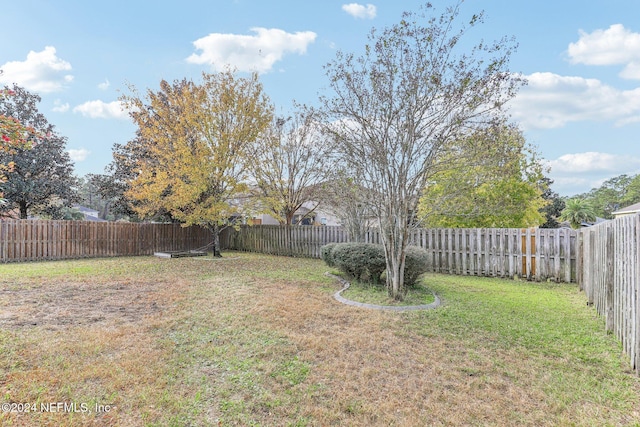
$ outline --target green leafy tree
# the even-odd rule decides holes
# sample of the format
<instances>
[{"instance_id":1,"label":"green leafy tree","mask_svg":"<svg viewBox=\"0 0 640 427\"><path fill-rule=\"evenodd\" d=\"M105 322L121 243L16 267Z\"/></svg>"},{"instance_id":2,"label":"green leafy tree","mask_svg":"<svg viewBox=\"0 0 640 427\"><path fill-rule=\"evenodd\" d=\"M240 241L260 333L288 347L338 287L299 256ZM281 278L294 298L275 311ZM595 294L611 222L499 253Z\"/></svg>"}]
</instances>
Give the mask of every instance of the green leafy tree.
<instances>
[{"instance_id":1,"label":"green leafy tree","mask_svg":"<svg viewBox=\"0 0 640 427\"><path fill-rule=\"evenodd\" d=\"M30 147L30 135L32 131L23 125L15 118L0 114L0 154L14 154L17 148L26 148ZM7 181L5 173L14 169L14 162L10 161L6 163L0 163L0 205L7 204L1 191L1 185ZM0 91L0 99L13 96L14 92L6 88Z\"/></svg>"},{"instance_id":2,"label":"green leafy tree","mask_svg":"<svg viewBox=\"0 0 640 427\"><path fill-rule=\"evenodd\" d=\"M125 219L136 222L141 221L134 207L139 203L126 194L130 189L130 184L137 177L138 171L137 164L145 162L152 162L151 153L142 141L139 129L134 138L125 144L114 144L112 153L113 159L105 169L105 174L92 174L88 176L93 186L97 189L98 193L105 203L105 217L112 216L116 219ZM161 222L172 222L172 218L165 209L152 215L153 220Z\"/></svg>"},{"instance_id":3,"label":"green leafy tree","mask_svg":"<svg viewBox=\"0 0 640 427\"><path fill-rule=\"evenodd\" d=\"M625 207L640 202L640 175L635 175L631 176L624 174L606 180L600 187L594 188L587 193L581 194L575 197L588 200L592 206L596 216L609 219L613 218L612 212Z\"/></svg>"},{"instance_id":4,"label":"green leafy tree","mask_svg":"<svg viewBox=\"0 0 640 427\"><path fill-rule=\"evenodd\" d=\"M606 180L600 187L592 189L590 192L577 196L579 198L588 199L596 216L611 219L612 217L612 212L623 206L627 187L631 184L632 179L629 175L622 175Z\"/></svg>"},{"instance_id":5,"label":"green leafy tree","mask_svg":"<svg viewBox=\"0 0 640 427\"><path fill-rule=\"evenodd\" d=\"M37 132L32 127L26 126L21 123L15 118L4 114L0 114L0 154L15 154L16 149L29 149L38 136ZM7 181L6 172L12 171L15 165L11 160L6 163L0 163L0 205L4 205L8 202L3 198L2 188L2 184ZM16 92L5 86L0 92L0 100L5 100L15 96ZM3 70L0 70L0 74L2 74Z\"/></svg>"},{"instance_id":6,"label":"green leafy tree","mask_svg":"<svg viewBox=\"0 0 640 427\"><path fill-rule=\"evenodd\" d=\"M629 182L625 189L624 195L621 199L620 204L620 208L622 208L640 202L640 174L632 177Z\"/></svg>"},{"instance_id":7,"label":"green leafy tree","mask_svg":"<svg viewBox=\"0 0 640 427\"><path fill-rule=\"evenodd\" d=\"M502 116L501 106L514 96L521 83L519 76L508 71L509 58L516 44L506 38L490 44L481 41L474 45L466 40L469 30L484 21L482 14L474 14L465 23L461 18L461 1L437 16L432 16L433 8L429 3L418 12L405 12L398 24L380 31L372 30L364 52L361 56L339 52L326 69L333 95L321 98L325 116L326 131L333 139L337 156L359 180L358 184L372 191L367 201L378 219L387 263L387 288L391 297L401 299L404 294L404 267L410 227L416 224L411 220L415 214L420 194L436 173L444 171L446 162L440 155L480 123L490 122Z\"/></svg>"},{"instance_id":8,"label":"green leafy tree","mask_svg":"<svg viewBox=\"0 0 640 427\"><path fill-rule=\"evenodd\" d=\"M11 89L5 87L5 91L10 91L12 95L0 98L0 115L11 119L30 130L25 143L20 143L9 150L3 150L0 154L0 164L11 165L10 169L5 172L6 180L2 185L5 202L0 208L0 212L18 210L21 219L27 219L29 212L60 219L63 206L69 207L77 198L74 188L76 180L73 174L73 165L68 154L65 150L66 138L58 135L54 128L38 110L36 105L42 100L39 96L31 93L15 84Z\"/></svg>"},{"instance_id":9,"label":"green leafy tree","mask_svg":"<svg viewBox=\"0 0 640 427\"><path fill-rule=\"evenodd\" d=\"M540 211L544 216L545 221L539 228L559 228L560 226L559 219L565 207L565 200L555 192L551 190L551 185L553 182L548 178L544 178L545 184L545 189L542 194L542 198L547 202Z\"/></svg>"},{"instance_id":10,"label":"green leafy tree","mask_svg":"<svg viewBox=\"0 0 640 427\"><path fill-rule=\"evenodd\" d=\"M574 198L566 201L566 205L559 219L562 221L568 221L574 229L580 228L583 222L594 222L596 219L596 214L592 205L588 200L580 198Z\"/></svg>"},{"instance_id":11,"label":"green leafy tree","mask_svg":"<svg viewBox=\"0 0 640 427\"><path fill-rule=\"evenodd\" d=\"M446 168L432 176L422 195L419 207L419 216L427 227L450 227L459 228L502 227L500 228L538 226L544 221L540 210L546 203L542 196L546 183L543 176L543 166L534 149L528 144L520 131L515 126L499 125L477 131L450 147L446 156Z\"/></svg>"},{"instance_id":12,"label":"green leafy tree","mask_svg":"<svg viewBox=\"0 0 640 427\"><path fill-rule=\"evenodd\" d=\"M203 74L201 84L188 80L176 81L172 84L162 80L159 92L148 90L146 98L127 96L122 98L138 128L139 143L143 145L148 154L136 159L136 175L125 195L137 202L135 209L143 218L164 210L186 225L200 225L212 230L214 256L220 256L219 232L240 213L239 206L233 203L238 194L247 191L247 158L251 145L266 128L272 119L272 108L255 73L248 78L238 78L230 71L213 74Z\"/></svg>"},{"instance_id":13,"label":"green leafy tree","mask_svg":"<svg viewBox=\"0 0 640 427\"><path fill-rule=\"evenodd\" d=\"M110 210L110 200L102 197L102 194L98 185L99 180L93 179L94 175L89 174L88 176L78 178L77 192L78 194L78 203L84 206L98 211L99 218L107 220L112 220L119 219L114 216Z\"/></svg>"}]
</instances>

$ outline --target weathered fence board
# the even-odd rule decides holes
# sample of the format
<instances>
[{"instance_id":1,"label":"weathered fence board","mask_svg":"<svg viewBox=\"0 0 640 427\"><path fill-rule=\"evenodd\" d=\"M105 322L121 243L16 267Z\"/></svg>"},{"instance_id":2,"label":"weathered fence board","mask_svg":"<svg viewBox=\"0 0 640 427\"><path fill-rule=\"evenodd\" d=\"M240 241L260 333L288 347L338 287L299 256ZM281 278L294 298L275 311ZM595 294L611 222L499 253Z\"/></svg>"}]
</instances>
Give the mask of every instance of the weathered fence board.
<instances>
[{"instance_id":1,"label":"weathered fence board","mask_svg":"<svg viewBox=\"0 0 640 427\"><path fill-rule=\"evenodd\" d=\"M550 280L566 282L576 281L576 232L568 229L491 229L412 229L408 237L410 244L423 247L429 254L428 271L441 273L497 277L521 277L531 280ZM320 246L333 242L349 242L347 234L341 227L329 227L256 225L252 226L242 226L239 230L227 229L221 234L222 248L282 255L320 258ZM365 236L365 242L380 243L381 238L377 229L369 229Z\"/></svg>"},{"instance_id":2,"label":"weathered fence board","mask_svg":"<svg viewBox=\"0 0 640 427\"><path fill-rule=\"evenodd\" d=\"M630 356L630 366L640 374L640 215L623 217L582 230L578 246L581 252L578 275L580 286L586 294L588 302L594 305L599 314L605 317L607 330L612 331L622 344L625 352Z\"/></svg>"},{"instance_id":3,"label":"weathered fence board","mask_svg":"<svg viewBox=\"0 0 640 427\"><path fill-rule=\"evenodd\" d=\"M178 224L158 224L78 221L30 220L0 220L0 262L13 262L78 258L123 256L134 255L152 255L155 251L186 250L199 248L211 243L211 232L199 227L182 227Z\"/></svg>"}]
</instances>

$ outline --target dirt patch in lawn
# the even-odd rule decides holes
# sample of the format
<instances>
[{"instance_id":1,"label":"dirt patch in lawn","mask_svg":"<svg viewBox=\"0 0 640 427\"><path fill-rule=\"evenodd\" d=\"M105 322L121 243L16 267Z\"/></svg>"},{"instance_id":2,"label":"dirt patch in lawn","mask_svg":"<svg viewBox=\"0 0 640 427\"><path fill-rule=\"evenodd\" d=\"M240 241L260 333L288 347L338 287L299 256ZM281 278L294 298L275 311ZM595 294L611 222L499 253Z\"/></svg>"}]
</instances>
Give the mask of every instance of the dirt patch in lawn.
<instances>
[{"instance_id":1,"label":"dirt patch in lawn","mask_svg":"<svg viewBox=\"0 0 640 427\"><path fill-rule=\"evenodd\" d=\"M165 297L161 291L166 285L143 283L130 283L115 282L111 283L64 283L54 287L48 286L29 287L18 289L14 286L0 285L0 328L9 329L20 329L32 327L39 327L49 329L58 329L83 325L115 325L139 322L144 317L159 314L167 304Z\"/></svg>"}]
</instances>

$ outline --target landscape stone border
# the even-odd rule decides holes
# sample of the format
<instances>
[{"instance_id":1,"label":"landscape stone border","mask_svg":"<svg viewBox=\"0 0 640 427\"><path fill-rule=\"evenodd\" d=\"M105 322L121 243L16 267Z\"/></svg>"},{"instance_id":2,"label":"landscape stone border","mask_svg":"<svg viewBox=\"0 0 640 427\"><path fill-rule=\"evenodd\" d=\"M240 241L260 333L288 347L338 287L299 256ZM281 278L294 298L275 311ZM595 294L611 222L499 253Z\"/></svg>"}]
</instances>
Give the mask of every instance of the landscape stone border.
<instances>
[{"instance_id":1,"label":"landscape stone border","mask_svg":"<svg viewBox=\"0 0 640 427\"><path fill-rule=\"evenodd\" d=\"M341 293L350 287L350 283L341 277L332 274L326 271L325 275L339 281L344 287L334 294L334 298L341 303L351 306L379 310L384 310L400 312L406 311L425 310L435 309L441 305L441 300L434 292L435 301L431 304L408 306L387 306L370 304L349 300L343 297Z\"/></svg>"}]
</instances>

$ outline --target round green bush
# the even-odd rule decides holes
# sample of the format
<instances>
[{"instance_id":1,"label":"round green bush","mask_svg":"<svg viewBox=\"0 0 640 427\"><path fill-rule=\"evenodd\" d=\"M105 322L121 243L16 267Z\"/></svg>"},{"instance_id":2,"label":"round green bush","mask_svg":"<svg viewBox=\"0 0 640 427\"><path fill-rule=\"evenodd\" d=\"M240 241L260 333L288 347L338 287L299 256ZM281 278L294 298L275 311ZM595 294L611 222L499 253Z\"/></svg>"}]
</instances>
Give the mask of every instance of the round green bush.
<instances>
[{"instance_id":1,"label":"round green bush","mask_svg":"<svg viewBox=\"0 0 640 427\"><path fill-rule=\"evenodd\" d=\"M408 246L406 250L404 277L404 284L407 286L411 286L416 283L420 275L428 271L429 255L427 251L420 247L416 246Z\"/></svg>"},{"instance_id":2,"label":"round green bush","mask_svg":"<svg viewBox=\"0 0 640 427\"><path fill-rule=\"evenodd\" d=\"M333 259L334 265L347 275L362 282L379 283L381 274L385 270L386 266L384 251L381 245L365 243L341 243L336 245L331 252L331 256Z\"/></svg>"},{"instance_id":3,"label":"round green bush","mask_svg":"<svg viewBox=\"0 0 640 427\"><path fill-rule=\"evenodd\" d=\"M338 243L329 243L325 245L324 245L320 248L321 254L321 259L330 267L335 267L334 258L333 260L332 252L335 247Z\"/></svg>"}]
</instances>

